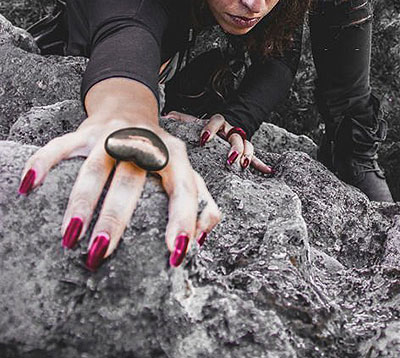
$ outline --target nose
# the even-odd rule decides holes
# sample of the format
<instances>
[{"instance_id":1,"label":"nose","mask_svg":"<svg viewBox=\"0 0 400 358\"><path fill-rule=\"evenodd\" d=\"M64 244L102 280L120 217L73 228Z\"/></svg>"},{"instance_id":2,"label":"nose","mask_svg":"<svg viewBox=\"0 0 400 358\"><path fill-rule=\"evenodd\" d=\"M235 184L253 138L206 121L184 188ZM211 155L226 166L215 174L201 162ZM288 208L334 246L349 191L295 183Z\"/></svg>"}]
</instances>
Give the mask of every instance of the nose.
<instances>
[{"instance_id":1,"label":"nose","mask_svg":"<svg viewBox=\"0 0 400 358\"><path fill-rule=\"evenodd\" d=\"M264 0L241 0L242 4L250 11L253 13L257 13L261 12L262 8L262 4Z\"/></svg>"}]
</instances>

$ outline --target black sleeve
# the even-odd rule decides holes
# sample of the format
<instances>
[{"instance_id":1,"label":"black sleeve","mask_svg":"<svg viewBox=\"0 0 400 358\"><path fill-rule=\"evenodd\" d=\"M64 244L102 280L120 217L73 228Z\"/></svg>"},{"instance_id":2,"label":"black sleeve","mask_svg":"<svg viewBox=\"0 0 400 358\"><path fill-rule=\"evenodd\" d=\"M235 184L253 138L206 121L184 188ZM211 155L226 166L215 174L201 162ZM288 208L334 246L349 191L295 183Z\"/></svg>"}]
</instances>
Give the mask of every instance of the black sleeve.
<instances>
[{"instance_id":1,"label":"black sleeve","mask_svg":"<svg viewBox=\"0 0 400 358\"><path fill-rule=\"evenodd\" d=\"M286 98L295 76L297 69L301 51L301 47L302 27L297 33L292 47L285 52L282 57L272 57L262 60L256 58L252 58L252 63L234 96L228 100L219 112L231 125L240 127L246 131L248 138L251 138L254 133L268 117L270 113L276 106L280 102Z\"/></svg>"},{"instance_id":2,"label":"black sleeve","mask_svg":"<svg viewBox=\"0 0 400 358\"><path fill-rule=\"evenodd\" d=\"M88 90L99 81L113 77L124 77L136 80L146 85L158 100L158 75L161 59L161 44L162 36L167 26L171 0L68 0L68 13L70 37L69 42L69 53L74 54L83 54L90 58L82 83L81 92L81 98L83 103Z\"/></svg>"}]
</instances>

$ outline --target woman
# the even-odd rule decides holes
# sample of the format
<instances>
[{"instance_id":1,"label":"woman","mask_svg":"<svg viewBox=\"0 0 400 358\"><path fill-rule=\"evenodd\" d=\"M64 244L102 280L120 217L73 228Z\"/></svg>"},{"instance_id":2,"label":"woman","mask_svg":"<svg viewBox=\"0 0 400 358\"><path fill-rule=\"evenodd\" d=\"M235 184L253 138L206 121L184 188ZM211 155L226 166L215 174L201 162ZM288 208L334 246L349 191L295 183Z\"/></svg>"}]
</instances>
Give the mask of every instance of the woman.
<instances>
[{"instance_id":1,"label":"woman","mask_svg":"<svg viewBox=\"0 0 400 358\"><path fill-rule=\"evenodd\" d=\"M210 140L218 132L230 142L232 147L228 155L228 165L238 161L244 169L251 164L263 172L271 172L270 168L254 157L252 145L245 139L270 110L288 92L294 73L289 64L291 56L279 57L285 47L289 46L295 28L301 23L308 6L308 0L210 0L205 1L171 0L97 0L75 0L68 2L69 54L90 56L90 60L82 84L82 100L88 117L76 131L55 139L39 150L29 159L23 172L19 193L25 194L42 183L51 168L62 160L78 156L86 157L71 193L62 227L64 248L72 248L87 230L100 195L115 165L115 159L106 153L104 145L106 138L116 130L132 127L144 128L156 134L165 144L169 153L168 165L157 172L169 197L169 220L166 232L166 242L171 253L170 264L175 267L181 265L192 238L202 243L207 235L220 220L220 212L201 178L191 167L183 143L160 128L158 124L158 81L161 64L171 70L166 64L177 53L178 62L190 42L191 33L216 22L227 33L241 39L246 49L250 52L253 62L234 97L222 100L220 108L210 108L211 120L201 134L201 145ZM129 162L119 160L100 214L92 233L86 266L94 271L114 250L138 202L146 177L146 170ZM197 196L206 198L208 204L197 220ZM133 138L130 143L133 147L143 144Z\"/></svg>"},{"instance_id":2,"label":"woman","mask_svg":"<svg viewBox=\"0 0 400 358\"><path fill-rule=\"evenodd\" d=\"M309 16L312 51L318 77L316 84L316 102L325 127L318 153L318 159L323 163L341 179L363 191L372 201L389 202L393 200L383 172L378 164L378 152L381 142L385 141L387 124L382 118L378 99L371 93L370 80L370 66L373 8L370 0L342 0L338 1L314 0ZM177 99L176 93L188 93L188 84L193 75L189 71L185 77L183 73L166 86L171 88L173 95L167 96L169 103L182 108L183 112L194 104L196 98L196 107L202 108L197 97L193 95L184 101L181 96ZM242 127L250 134L256 130L260 123L257 118L267 118L269 112L249 117L249 111L240 112L240 117L232 115L232 108L236 105L231 97L228 108L218 109L230 122ZM272 109L266 102L275 103L270 94L261 91L252 97L252 108ZM292 56L289 66L295 72L298 56ZM172 112L172 116L184 120L188 118L187 114ZM243 146L236 148L241 155L246 150ZM196 83L201 83L201 77L208 77L203 75L196 79ZM255 106L258 97L264 101ZM282 85L286 81L282 79L276 82ZM205 107L210 111L210 100ZM264 91L274 87L263 86ZM203 116L202 112L197 111L198 116ZM207 128L203 136L208 137ZM199 59L199 63L208 61ZM288 53L284 58L288 59Z\"/></svg>"}]
</instances>

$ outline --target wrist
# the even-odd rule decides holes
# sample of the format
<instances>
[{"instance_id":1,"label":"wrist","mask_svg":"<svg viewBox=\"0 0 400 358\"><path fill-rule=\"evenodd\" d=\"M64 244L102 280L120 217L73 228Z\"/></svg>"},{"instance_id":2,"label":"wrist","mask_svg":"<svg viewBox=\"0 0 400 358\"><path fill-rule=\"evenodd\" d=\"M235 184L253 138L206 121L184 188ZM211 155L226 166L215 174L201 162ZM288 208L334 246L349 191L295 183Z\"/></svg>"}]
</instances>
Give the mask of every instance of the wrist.
<instances>
[{"instance_id":1,"label":"wrist","mask_svg":"<svg viewBox=\"0 0 400 358\"><path fill-rule=\"evenodd\" d=\"M102 81L93 86L88 92L85 99L85 106L88 116L96 119L97 122L115 120L123 121L133 126L143 126L158 127L158 104L157 100L152 92L148 87L137 81L124 78L111 78Z\"/></svg>"}]
</instances>

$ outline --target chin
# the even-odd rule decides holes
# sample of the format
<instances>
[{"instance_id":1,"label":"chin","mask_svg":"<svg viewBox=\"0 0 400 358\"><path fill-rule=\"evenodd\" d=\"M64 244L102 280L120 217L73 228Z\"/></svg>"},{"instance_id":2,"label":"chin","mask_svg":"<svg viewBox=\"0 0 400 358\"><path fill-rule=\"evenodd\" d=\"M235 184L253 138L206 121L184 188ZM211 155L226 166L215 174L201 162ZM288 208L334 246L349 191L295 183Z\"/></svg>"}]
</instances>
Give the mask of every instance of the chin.
<instances>
[{"instance_id":1,"label":"chin","mask_svg":"<svg viewBox=\"0 0 400 358\"><path fill-rule=\"evenodd\" d=\"M229 26L221 26L223 30L227 33L231 34L232 35L238 35L236 36L244 35L251 31L253 28L254 27L245 29L236 28Z\"/></svg>"}]
</instances>

